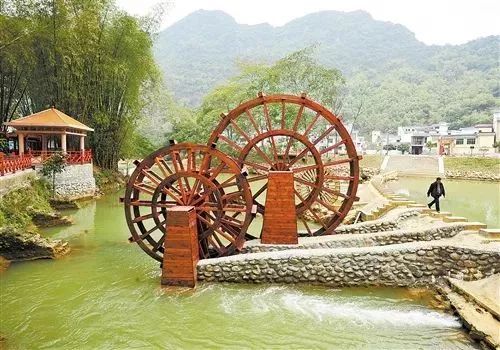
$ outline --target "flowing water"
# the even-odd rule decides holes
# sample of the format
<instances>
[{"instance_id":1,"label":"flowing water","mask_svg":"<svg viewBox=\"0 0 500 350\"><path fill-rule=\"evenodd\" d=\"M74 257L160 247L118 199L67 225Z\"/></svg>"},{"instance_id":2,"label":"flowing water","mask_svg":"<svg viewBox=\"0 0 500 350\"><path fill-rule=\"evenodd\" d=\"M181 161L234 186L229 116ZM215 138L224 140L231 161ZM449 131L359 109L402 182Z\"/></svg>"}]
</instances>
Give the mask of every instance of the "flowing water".
<instances>
[{"instance_id":1,"label":"flowing water","mask_svg":"<svg viewBox=\"0 0 500 350\"><path fill-rule=\"evenodd\" d=\"M159 285L159 270L157 262L151 259L136 246L127 242L127 228L117 194L104 197L73 213L76 224L68 228L47 230L46 234L56 238L63 238L71 243L73 253L62 259L16 263L0 276L1 294L0 334L8 339L0 346L9 349L202 349L224 348L251 349L291 349L470 349L475 347L463 332L457 319L453 316L436 311L429 306L430 296L426 293L413 293L405 289L373 288L334 289L325 287L260 285L214 284L201 283L196 290L162 289Z\"/></svg>"},{"instance_id":2,"label":"flowing water","mask_svg":"<svg viewBox=\"0 0 500 350\"><path fill-rule=\"evenodd\" d=\"M492 228L500 228L500 183L496 182L492 182L461 180L450 180L444 179L443 183L445 187L446 198L441 197L440 200L441 211L447 211L456 216L464 216L470 221L479 221L485 223ZM431 201L426 195L429 185L433 180L432 178L400 177L398 180L389 182L389 186L397 193L405 195L419 203L425 204Z\"/></svg>"}]
</instances>

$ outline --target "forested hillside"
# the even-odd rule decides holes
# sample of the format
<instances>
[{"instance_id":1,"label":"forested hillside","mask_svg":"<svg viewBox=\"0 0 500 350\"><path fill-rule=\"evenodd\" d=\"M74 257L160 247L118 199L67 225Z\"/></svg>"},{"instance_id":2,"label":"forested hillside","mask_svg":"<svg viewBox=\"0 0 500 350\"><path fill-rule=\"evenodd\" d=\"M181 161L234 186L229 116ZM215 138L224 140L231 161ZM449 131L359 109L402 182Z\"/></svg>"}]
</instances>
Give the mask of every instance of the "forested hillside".
<instances>
[{"instance_id":1,"label":"forested hillside","mask_svg":"<svg viewBox=\"0 0 500 350\"><path fill-rule=\"evenodd\" d=\"M458 126L490 120L492 109L499 105L498 69L498 36L479 39L460 46L429 46L417 40L412 32L401 25L374 20L368 13L362 11L346 12L327 11L308 15L290 22L280 27L273 27L267 24L253 25L242 25L223 12L201 10L193 13L160 33L154 47L156 60L163 70L168 87L173 91L174 96L188 106L198 106L204 96L214 88L239 73L239 62L270 64L292 52L306 48L311 51L318 63L330 68L337 68L343 73L346 83L341 92L343 103L342 113L346 119L356 119L356 124L366 131L376 128L393 128L402 124L434 122L444 120Z\"/></svg>"}]
</instances>

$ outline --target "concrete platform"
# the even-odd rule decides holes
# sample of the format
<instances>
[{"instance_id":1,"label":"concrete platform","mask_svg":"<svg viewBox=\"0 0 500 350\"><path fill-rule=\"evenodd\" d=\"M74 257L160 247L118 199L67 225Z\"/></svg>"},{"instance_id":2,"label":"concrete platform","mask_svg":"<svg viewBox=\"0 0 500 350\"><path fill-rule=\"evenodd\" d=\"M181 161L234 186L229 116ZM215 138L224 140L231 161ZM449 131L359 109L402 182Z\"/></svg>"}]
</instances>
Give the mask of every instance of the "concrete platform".
<instances>
[{"instance_id":1,"label":"concrete platform","mask_svg":"<svg viewBox=\"0 0 500 350\"><path fill-rule=\"evenodd\" d=\"M485 238L494 239L500 239L500 229L491 229L483 228L479 230L479 234L483 235Z\"/></svg>"},{"instance_id":2,"label":"concrete platform","mask_svg":"<svg viewBox=\"0 0 500 350\"><path fill-rule=\"evenodd\" d=\"M465 281L452 278L448 278L452 288L481 306L489 312L498 320L500 320L500 273L487 278L475 281Z\"/></svg>"},{"instance_id":3,"label":"concrete platform","mask_svg":"<svg viewBox=\"0 0 500 350\"><path fill-rule=\"evenodd\" d=\"M465 230L469 230L478 231L482 229L486 229L487 227L487 225L483 223L479 222L468 222L464 224L465 226Z\"/></svg>"},{"instance_id":4,"label":"concrete platform","mask_svg":"<svg viewBox=\"0 0 500 350\"><path fill-rule=\"evenodd\" d=\"M447 217L443 217L443 221L446 222L468 222L468 219L464 217L458 216L445 216Z\"/></svg>"}]
</instances>

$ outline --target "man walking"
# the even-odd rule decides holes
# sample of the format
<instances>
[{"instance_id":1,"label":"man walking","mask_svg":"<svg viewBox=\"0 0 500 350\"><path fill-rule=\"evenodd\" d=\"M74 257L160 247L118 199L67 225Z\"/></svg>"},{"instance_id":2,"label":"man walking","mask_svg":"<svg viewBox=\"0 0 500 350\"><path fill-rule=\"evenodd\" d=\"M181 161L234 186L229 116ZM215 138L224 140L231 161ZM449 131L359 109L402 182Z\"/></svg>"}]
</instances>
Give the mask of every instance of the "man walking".
<instances>
[{"instance_id":1,"label":"man walking","mask_svg":"<svg viewBox=\"0 0 500 350\"><path fill-rule=\"evenodd\" d=\"M441 195L445 198L445 190L440 177L438 177L435 182L432 183L429 188L427 192L427 196L428 198L430 194L434 199L434 200L428 204L428 207L431 208L431 206L435 204L436 211L439 213L440 212L440 208L439 199Z\"/></svg>"}]
</instances>

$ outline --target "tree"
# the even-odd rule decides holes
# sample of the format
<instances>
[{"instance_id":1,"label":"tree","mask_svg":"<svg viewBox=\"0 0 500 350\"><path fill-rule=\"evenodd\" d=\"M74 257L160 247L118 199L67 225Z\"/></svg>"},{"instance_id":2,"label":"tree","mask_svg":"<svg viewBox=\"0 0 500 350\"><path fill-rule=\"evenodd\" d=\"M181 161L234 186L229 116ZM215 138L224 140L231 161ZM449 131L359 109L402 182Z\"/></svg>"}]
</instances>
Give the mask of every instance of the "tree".
<instances>
[{"instance_id":1,"label":"tree","mask_svg":"<svg viewBox=\"0 0 500 350\"><path fill-rule=\"evenodd\" d=\"M158 82L159 73L152 54L154 22L160 18L135 18L116 8L113 0L92 1L88 0L38 0L28 1L4 0L1 5L3 10L0 16L0 26L1 40L0 78L2 85L0 92L0 114L5 118L11 118L16 115L35 112L53 105L96 130L89 137L96 164L105 168L115 169L119 158L125 148L125 142L135 130L144 102L141 96L144 90Z\"/></svg>"},{"instance_id":2,"label":"tree","mask_svg":"<svg viewBox=\"0 0 500 350\"><path fill-rule=\"evenodd\" d=\"M45 160L42 167L41 171L42 175L47 177L52 176L52 193L54 199L55 197L56 190L55 177L57 173L62 173L66 165L66 162L63 153L55 153Z\"/></svg>"},{"instance_id":3,"label":"tree","mask_svg":"<svg viewBox=\"0 0 500 350\"><path fill-rule=\"evenodd\" d=\"M205 97L200 107L191 118L185 118L178 120L173 120L173 130L170 136L180 141L189 141L205 143L213 129L220 119L220 114L227 112L246 100L254 98L261 91L267 94L280 93L300 94L305 91L308 96L330 109L336 111L341 105L339 98L339 91L345 82L339 70L326 68L316 62L313 56L314 47L296 51L271 65L240 62L241 73L224 84L216 88ZM290 113L290 118L294 117L294 113Z\"/></svg>"},{"instance_id":4,"label":"tree","mask_svg":"<svg viewBox=\"0 0 500 350\"><path fill-rule=\"evenodd\" d=\"M433 142L429 140L428 142L427 140L426 146L429 150L430 153L432 150L432 148L437 147L437 143L435 142Z\"/></svg>"}]
</instances>

